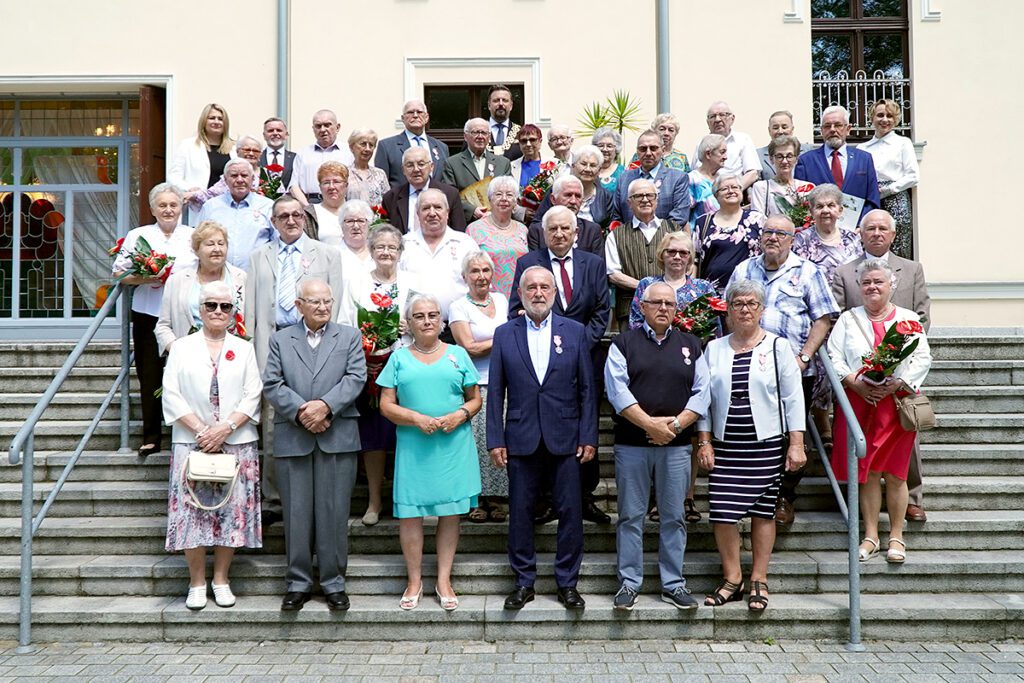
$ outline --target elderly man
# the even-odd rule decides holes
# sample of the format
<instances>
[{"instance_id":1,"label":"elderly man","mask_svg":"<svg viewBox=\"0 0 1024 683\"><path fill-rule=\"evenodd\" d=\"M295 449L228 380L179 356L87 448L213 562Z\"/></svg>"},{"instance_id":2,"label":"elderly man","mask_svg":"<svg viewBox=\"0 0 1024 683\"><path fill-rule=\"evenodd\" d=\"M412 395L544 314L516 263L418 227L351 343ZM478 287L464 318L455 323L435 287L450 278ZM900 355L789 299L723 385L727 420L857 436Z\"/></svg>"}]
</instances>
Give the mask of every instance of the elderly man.
<instances>
[{"instance_id":1,"label":"elderly man","mask_svg":"<svg viewBox=\"0 0 1024 683\"><path fill-rule=\"evenodd\" d=\"M628 200L632 217L630 222L609 233L605 243L605 261L609 280L616 288L616 318L621 329L627 329L630 307L635 292L641 278L658 275L661 269L657 256L658 246L665 235L681 230L682 226L668 219L660 219L654 214L659 192L654 182L638 178L630 183L628 190Z\"/></svg>"},{"instance_id":2,"label":"elderly man","mask_svg":"<svg viewBox=\"0 0 1024 683\"><path fill-rule=\"evenodd\" d=\"M552 124L549 129L548 134L548 146L554 155L555 161L563 164L564 172L568 173L573 161L572 146L574 142L574 137L569 126L562 124Z\"/></svg>"},{"instance_id":3,"label":"elderly man","mask_svg":"<svg viewBox=\"0 0 1024 683\"><path fill-rule=\"evenodd\" d=\"M722 171L740 176L744 191L760 177L761 162L751 137L748 134L731 129L735 118L729 105L723 101L716 101L709 106L706 118L709 133L721 135L726 138L727 158ZM700 157L695 154L693 158L697 160L696 166L700 167Z\"/></svg>"},{"instance_id":4,"label":"elderly man","mask_svg":"<svg viewBox=\"0 0 1024 683\"><path fill-rule=\"evenodd\" d=\"M832 290L840 309L846 310L863 304L860 288L856 275L856 268L867 258L880 258L887 261L897 279L892 295L892 304L917 312L927 333L930 326L930 299L922 266L918 263L893 254L890 249L896 235L896 225L892 216L884 210L876 209L867 213L860 224L860 235L865 254L855 260L837 267L833 277ZM906 514L906 520L924 522L928 518L923 506L922 461L919 444L915 439L907 480L909 492L909 502Z\"/></svg>"},{"instance_id":5,"label":"elderly man","mask_svg":"<svg viewBox=\"0 0 1024 683\"><path fill-rule=\"evenodd\" d=\"M355 402L366 382L366 364L359 331L333 322L334 293L329 285L321 279L307 279L301 284L295 302L303 321L271 336L269 355L264 373L264 392L278 417L273 439L276 468L284 511L286 554L286 593L281 604L282 611L298 611L309 598L314 587L312 557L315 546L319 580L329 610L347 610L351 604L344 588L348 554L348 522L351 497L357 473L357 455L360 443Z\"/></svg>"},{"instance_id":6,"label":"elderly man","mask_svg":"<svg viewBox=\"0 0 1024 683\"><path fill-rule=\"evenodd\" d=\"M613 219L629 225L633 217L628 195L628 189L633 180L640 178L651 181L657 189L659 197L655 209L658 218L667 218L682 226L687 224L693 203L689 188L689 176L680 170L669 168L662 162L663 150L661 136L653 130L645 130L638 139L636 146L639 168L629 169L621 174L617 182Z\"/></svg>"},{"instance_id":7,"label":"elderly man","mask_svg":"<svg viewBox=\"0 0 1024 683\"><path fill-rule=\"evenodd\" d=\"M272 200L287 192L306 205L308 201L298 184L298 179L302 175L301 164L296 153L287 149L286 145L289 135L286 123L281 118L271 117L264 122L263 137L267 147L262 151L259 158L259 166L267 173L272 173L270 167L281 167L279 188L276 196L267 196Z\"/></svg>"},{"instance_id":8,"label":"elderly man","mask_svg":"<svg viewBox=\"0 0 1024 683\"><path fill-rule=\"evenodd\" d=\"M522 153L517 141L519 134L520 126L510 120L513 103L511 92L507 86L500 84L495 84L488 91L488 109L490 113L488 124L490 135L489 146L494 155L503 156L510 161L521 157Z\"/></svg>"},{"instance_id":9,"label":"elderly man","mask_svg":"<svg viewBox=\"0 0 1024 683\"><path fill-rule=\"evenodd\" d=\"M803 385L805 404L810 406L810 394L814 379L812 358L826 338L834 318L840 312L831 292L831 286L815 264L796 255L791 250L796 229L789 218L781 215L769 217L761 232L760 241L763 254L741 262L733 272L728 284L749 278L762 284L766 292L765 308L762 319L762 328L789 341L796 357L798 365L803 374ZM795 517L794 506L796 487L803 475L802 471L784 473L775 516L777 524L789 525Z\"/></svg>"},{"instance_id":10,"label":"elderly man","mask_svg":"<svg viewBox=\"0 0 1024 683\"><path fill-rule=\"evenodd\" d=\"M450 206L461 206L458 190L454 187L434 178L434 164L427 149L420 147L409 147L403 152L401 165L403 174L403 182L392 187L382 198L382 204L391 222L404 233L420 229L415 207L420 193L430 188L439 189L445 196ZM454 229L464 233L466 226L464 211L458 210L449 214L449 225Z\"/></svg>"},{"instance_id":11,"label":"elderly man","mask_svg":"<svg viewBox=\"0 0 1024 683\"><path fill-rule=\"evenodd\" d=\"M445 183L455 186L460 192L482 179L502 175L511 175L511 165L509 159L502 156L496 156L487 146L488 138L490 134L487 122L480 118L474 118L467 121L464 127L464 138L466 142L466 149L448 158L445 163L442 178ZM488 214L489 210L463 198L461 202L467 224L479 219Z\"/></svg>"},{"instance_id":12,"label":"elderly man","mask_svg":"<svg viewBox=\"0 0 1024 683\"><path fill-rule=\"evenodd\" d=\"M228 187L228 193L214 197L204 203L196 225L205 220L215 221L224 227L228 236L228 262L241 269L248 269L251 254L271 239L273 233L271 223L272 201L252 192L253 170L251 163L242 157L227 161L224 171L224 179Z\"/></svg>"},{"instance_id":13,"label":"elderly man","mask_svg":"<svg viewBox=\"0 0 1024 683\"><path fill-rule=\"evenodd\" d=\"M526 313L495 329L491 351L486 419L486 443L494 465L509 470L509 514L508 553L516 584L504 603L505 610L518 610L535 598L536 558L532 513L536 492L550 478L559 522L554 569L559 601L569 610L583 610L586 603L576 588L583 551L583 530L580 493L580 463L594 459L597 443L597 396L593 382L593 368L585 329L579 323L552 313L557 293L555 279L549 270L536 266L525 269L518 284L518 298L523 302Z\"/></svg>"},{"instance_id":14,"label":"elderly man","mask_svg":"<svg viewBox=\"0 0 1024 683\"><path fill-rule=\"evenodd\" d=\"M327 161L337 161L349 167L354 163L354 156L347 146L343 147L337 144L337 138L341 127L334 112L324 108L315 113L312 120L312 126L315 142L297 153L301 163L301 172L299 176L299 187L311 203L319 203L322 199L317 173L321 165Z\"/></svg>"},{"instance_id":15,"label":"elderly man","mask_svg":"<svg viewBox=\"0 0 1024 683\"><path fill-rule=\"evenodd\" d=\"M406 234L403 240L404 247L399 268L414 275L419 283L419 291L435 296L439 301L443 320L447 321L449 305L469 291L462 274L463 260L467 254L478 251L479 247L472 238L449 227L449 203L444 193L437 189L429 189L421 192L417 200L417 213L420 229Z\"/></svg>"},{"instance_id":16,"label":"elderly man","mask_svg":"<svg viewBox=\"0 0 1024 683\"><path fill-rule=\"evenodd\" d=\"M793 135L794 127L792 114L785 110L780 110L771 114L768 123L769 140L773 140L779 137ZM760 180L770 180L775 178L776 170L769 154L769 147L766 145L756 150L761 163Z\"/></svg>"},{"instance_id":17,"label":"elderly man","mask_svg":"<svg viewBox=\"0 0 1024 683\"><path fill-rule=\"evenodd\" d=\"M851 129L849 112L842 106L830 106L822 113L821 132L825 144L818 148L801 154L794 171L794 177L819 185L834 182L846 195L863 200L863 208L854 222L840 220L840 225L852 230L869 211L880 208L880 194L872 154L847 146L846 141Z\"/></svg>"},{"instance_id":18,"label":"elderly man","mask_svg":"<svg viewBox=\"0 0 1024 683\"><path fill-rule=\"evenodd\" d=\"M381 140L378 144L374 159L374 166L386 172L390 186L406 182L407 178L404 153L410 149L422 149L426 151L428 160L432 162L432 168L427 177L434 181L440 182L444 164L449 156L449 147L439 140L426 134L426 128L429 122L429 114L425 104L419 100L410 100L404 104L401 116L405 129L397 135Z\"/></svg>"},{"instance_id":19,"label":"elderly man","mask_svg":"<svg viewBox=\"0 0 1024 683\"><path fill-rule=\"evenodd\" d=\"M643 582L643 526L653 477L660 516L659 565L663 600L681 609L695 609L698 603L687 590L683 570L687 537L683 499L690 482L692 426L702 416L687 407L692 396L696 397L705 378L697 376L697 360L701 354L700 341L691 334L672 330L671 324L677 309L675 289L661 281L645 289L641 303L644 319L643 327L625 331L613 340L604 371L607 396L614 410L615 468L619 517L616 528L619 589L613 600L613 609L632 610Z\"/></svg>"},{"instance_id":20,"label":"elderly man","mask_svg":"<svg viewBox=\"0 0 1024 683\"><path fill-rule=\"evenodd\" d=\"M600 226L596 223L578 216L582 204L584 191L582 183L576 176L564 175L554 181L548 196L541 204L528 230L527 241L530 251L540 249L544 243L543 218L552 206L563 206L569 208L576 217L577 229L575 247L604 258L604 240ZM605 190L605 196L611 197Z\"/></svg>"}]
</instances>

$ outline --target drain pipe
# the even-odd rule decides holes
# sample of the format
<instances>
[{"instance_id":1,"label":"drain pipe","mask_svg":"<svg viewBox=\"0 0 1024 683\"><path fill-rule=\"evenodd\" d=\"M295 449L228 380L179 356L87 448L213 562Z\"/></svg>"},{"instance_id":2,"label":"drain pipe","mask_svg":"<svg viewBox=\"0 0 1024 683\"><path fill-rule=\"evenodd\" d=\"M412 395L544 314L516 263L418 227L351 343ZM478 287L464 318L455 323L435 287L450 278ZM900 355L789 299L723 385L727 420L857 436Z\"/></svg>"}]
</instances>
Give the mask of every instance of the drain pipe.
<instances>
[{"instance_id":1,"label":"drain pipe","mask_svg":"<svg viewBox=\"0 0 1024 683\"><path fill-rule=\"evenodd\" d=\"M671 106L669 72L669 0L656 0L656 67L657 89L657 113L671 112Z\"/></svg>"},{"instance_id":2,"label":"drain pipe","mask_svg":"<svg viewBox=\"0 0 1024 683\"><path fill-rule=\"evenodd\" d=\"M277 80L276 107L278 117L287 121L288 81L288 0L277 0Z\"/></svg>"}]
</instances>

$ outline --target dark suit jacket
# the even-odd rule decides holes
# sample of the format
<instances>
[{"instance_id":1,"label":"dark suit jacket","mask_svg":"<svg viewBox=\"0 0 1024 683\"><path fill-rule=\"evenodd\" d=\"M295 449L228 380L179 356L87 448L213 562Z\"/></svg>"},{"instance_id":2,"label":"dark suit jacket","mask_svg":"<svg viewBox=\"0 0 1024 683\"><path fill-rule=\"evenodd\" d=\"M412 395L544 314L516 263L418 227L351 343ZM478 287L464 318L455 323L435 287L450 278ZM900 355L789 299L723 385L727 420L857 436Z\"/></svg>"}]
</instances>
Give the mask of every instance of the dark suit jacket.
<instances>
[{"instance_id":1,"label":"dark suit jacket","mask_svg":"<svg viewBox=\"0 0 1024 683\"><path fill-rule=\"evenodd\" d=\"M927 289L925 275L921 264L889 253L888 262L898 280L893 290L891 301L896 305L916 312L919 316L926 333L930 326L930 299ZM856 277L856 268L866 259L862 256L837 268L833 276L832 290L838 305L844 311L863 304L860 286Z\"/></svg>"},{"instance_id":2,"label":"dark suit jacket","mask_svg":"<svg viewBox=\"0 0 1024 683\"><path fill-rule=\"evenodd\" d=\"M389 222L404 233L408 232L411 219L408 203L409 197L409 184L403 175L402 183L394 186L382 197L382 205L389 218ZM449 227L465 233L466 225L465 215L462 210L458 190L450 185L432 179L427 188L441 190L449 202Z\"/></svg>"},{"instance_id":3,"label":"dark suit jacket","mask_svg":"<svg viewBox=\"0 0 1024 683\"><path fill-rule=\"evenodd\" d=\"M478 176L471 154L467 149L448 158L444 167L443 182L455 186L460 192L483 178ZM484 152L485 161L485 173L490 176L512 175L510 162L507 158L495 155L488 150ZM467 224L473 221L474 207L467 202L462 202Z\"/></svg>"},{"instance_id":4,"label":"dark suit jacket","mask_svg":"<svg viewBox=\"0 0 1024 683\"><path fill-rule=\"evenodd\" d=\"M591 205L591 211L592 221L605 229L611 221L614 210L614 195L598 183L594 200ZM543 216L553 205L550 191L539 206L534 216L531 226L535 224L539 225Z\"/></svg>"},{"instance_id":5,"label":"dark suit jacket","mask_svg":"<svg viewBox=\"0 0 1024 683\"><path fill-rule=\"evenodd\" d=\"M287 190L292 175L296 153L285 149L284 152L284 158L282 180L281 187L283 192ZM269 164L268 157L269 149L265 148L261 153L259 161L261 167L267 167Z\"/></svg>"},{"instance_id":6,"label":"dark suit jacket","mask_svg":"<svg viewBox=\"0 0 1024 683\"><path fill-rule=\"evenodd\" d=\"M865 199L861 217L871 210L880 208L880 196L876 174L871 154L847 145L848 161L842 191L847 194ZM817 185L835 182L831 170L831 149L825 144L817 149L801 154L794 171L794 177Z\"/></svg>"},{"instance_id":7,"label":"dark suit jacket","mask_svg":"<svg viewBox=\"0 0 1024 683\"><path fill-rule=\"evenodd\" d=\"M663 164L654 180L659 191L658 202L655 209L655 215L660 219L668 218L682 226L688 222L692 205L688 175L680 170L669 168ZM638 168L624 171L618 179L614 201L613 219L626 223L631 222L633 216L627 197L629 183L640 177L642 170Z\"/></svg>"},{"instance_id":8,"label":"dark suit jacket","mask_svg":"<svg viewBox=\"0 0 1024 683\"><path fill-rule=\"evenodd\" d=\"M506 447L508 454L518 456L535 454L542 441L549 452L555 454L574 454L580 445L597 446L597 398L590 355L583 325L556 314L552 316L552 345L547 373L542 379L536 376L527 345L526 316L520 316L497 328L494 335L490 359L486 421L487 427L487 449Z\"/></svg>"},{"instance_id":9,"label":"dark suit jacket","mask_svg":"<svg viewBox=\"0 0 1024 683\"><path fill-rule=\"evenodd\" d=\"M556 295L554 305L555 313L579 322L586 327L588 349L595 349L607 329L610 313L609 288L604 261L589 253L574 248L571 252L573 267L573 295L567 309L563 308L560 297ZM554 272L547 248L529 252L518 259L509 302L509 318L514 319L523 307L517 291L522 272L528 267L539 265Z\"/></svg>"},{"instance_id":10,"label":"dark suit jacket","mask_svg":"<svg viewBox=\"0 0 1024 683\"><path fill-rule=\"evenodd\" d=\"M402 155L411 146L404 130L397 135L380 140L378 144L374 159L374 166L382 170L387 174L389 183L393 185L406 182L402 169ZM426 135L434 167L432 175L432 181L440 181L445 163L449 156L449 149L447 145L436 138Z\"/></svg>"},{"instance_id":11,"label":"dark suit jacket","mask_svg":"<svg viewBox=\"0 0 1024 683\"><path fill-rule=\"evenodd\" d=\"M595 223L577 216L577 235L575 247L599 257L604 261L605 256L604 247L604 236L599 226ZM530 251L546 249L541 221L534 221L528 229L528 247Z\"/></svg>"}]
</instances>

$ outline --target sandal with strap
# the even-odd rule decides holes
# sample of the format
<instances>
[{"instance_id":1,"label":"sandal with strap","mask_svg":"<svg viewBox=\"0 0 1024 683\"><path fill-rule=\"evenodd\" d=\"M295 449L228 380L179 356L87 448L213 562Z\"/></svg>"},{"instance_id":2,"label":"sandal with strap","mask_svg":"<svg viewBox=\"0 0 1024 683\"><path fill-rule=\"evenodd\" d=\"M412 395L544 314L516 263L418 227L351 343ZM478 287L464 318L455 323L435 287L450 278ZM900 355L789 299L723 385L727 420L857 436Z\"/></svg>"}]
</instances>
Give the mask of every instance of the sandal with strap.
<instances>
[{"instance_id":1,"label":"sandal with strap","mask_svg":"<svg viewBox=\"0 0 1024 683\"><path fill-rule=\"evenodd\" d=\"M866 562L879 553L879 540L866 537L861 541L861 545L868 543L873 546L870 550L862 548L859 549L858 554L860 562Z\"/></svg>"},{"instance_id":2,"label":"sandal with strap","mask_svg":"<svg viewBox=\"0 0 1024 683\"><path fill-rule=\"evenodd\" d=\"M507 511L501 507L498 506L491 509L488 514L490 522L502 523L507 521Z\"/></svg>"},{"instance_id":3,"label":"sandal with strap","mask_svg":"<svg viewBox=\"0 0 1024 683\"><path fill-rule=\"evenodd\" d=\"M744 590L744 586L742 580L739 585L723 579L721 583L715 589L712 594L707 595L704 602L705 606L722 606L730 602L737 602L743 600ZM727 595L724 591L732 591Z\"/></svg>"},{"instance_id":4,"label":"sandal with strap","mask_svg":"<svg viewBox=\"0 0 1024 683\"><path fill-rule=\"evenodd\" d=\"M702 517L701 513L695 508L695 502L693 498L687 498L684 500L685 520L688 523L696 523L701 521Z\"/></svg>"},{"instance_id":5,"label":"sandal with strap","mask_svg":"<svg viewBox=\"0 0 1024 683\"><path fill-rule=\"evenodd\" d=\"M890 538L888 542L888 548L886 556L886 562L894 564L901 564L905 562L906 558L906 543L900 539ZM894 542L902 546L902 550L891 547Z\"/></svg>"},{"instance_id":6,"label":"sandal with strap","mask_svg":"<svg viewBox=\"0 0 1024 683\"><path fill-rule=\"evenodd\" d=\"M468 517L471 522L478 523L482 523L488 521L488 511L482 507L476 507L469 512Z\"/></svg>"},{"instance_id":7,"label":"sandal with strap","mask_svg":"<svg viewBox=\"0 0 1024 683\"><path fill-rule=\"evenodd\" d=\"M768 607L768 597L765 593L769 590L766 582L751 580L751 592L747 600L749 610L753 612L762 612Z\"/></svg>"}]
</instances>

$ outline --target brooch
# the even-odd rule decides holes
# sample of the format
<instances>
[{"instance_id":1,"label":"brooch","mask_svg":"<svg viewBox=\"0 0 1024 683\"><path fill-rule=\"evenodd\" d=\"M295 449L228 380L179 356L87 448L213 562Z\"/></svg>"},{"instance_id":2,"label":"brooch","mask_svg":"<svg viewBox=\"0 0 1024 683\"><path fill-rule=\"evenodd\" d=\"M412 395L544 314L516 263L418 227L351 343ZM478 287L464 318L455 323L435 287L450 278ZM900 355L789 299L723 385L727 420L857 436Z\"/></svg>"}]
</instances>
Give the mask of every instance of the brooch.
<instances>
[{"instance_id":1,"label":"brooch","mask_svg":"<svg viewBox=\"0 0 1024 683\"><path fill-rule=\"evenodd\" d=\"M434 147L432 150L435 160L439 160L439 152L437 147Z\"/></svg>"},{"instance_id":2,"label":"brooch","mask_svg":"<svg viewBox=\"0 0 1024 683\"><path fill-rule=\"evenodd\" d=\"M451 363L455 369L459 369L459 364L457 360L453 354L449 354L448 353L447 358Z\"/></svg>"},{"instance_id":3,"label":"brooch","mask_svg":"<svg viewBox=\"0 0 1024 683\"><path fill-rule=\"evenodd\" d=\"M758 357L760 369L763 371L767 371L767 353L761 352Z\"/></svg>"}]
</instances>

